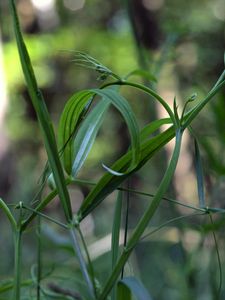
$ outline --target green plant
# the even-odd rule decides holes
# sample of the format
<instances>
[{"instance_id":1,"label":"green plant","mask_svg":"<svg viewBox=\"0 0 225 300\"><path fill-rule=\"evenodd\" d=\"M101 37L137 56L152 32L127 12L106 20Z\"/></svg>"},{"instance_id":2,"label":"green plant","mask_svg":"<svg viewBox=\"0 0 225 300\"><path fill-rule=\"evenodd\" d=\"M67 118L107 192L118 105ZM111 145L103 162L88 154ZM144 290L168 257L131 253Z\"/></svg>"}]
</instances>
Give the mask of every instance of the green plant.
<instances>
[{"instance_id":1,"label":"green plant","mask_svg":"<svg viewBox=\"0 0 225 300\"><path fill-rule=\"evenodd\" d=\"M151 299L148 293L139 281L132 277L123 277L119 279L131 254L140 241L146 237L145 231L163 199L194 210L199 214L208 215L211 223L213 213L224 213L223 209L206 207L204 196L201 160L197 140L195 140L197 178L199 197L199 207L188 205L175 200L165 198L165 194L172 181L179 157L182 140L183 132L190 127L191 123L208 102L225 86L225 70L214 86L204 99L187 111L187 105L195 100L195 96L189 98L185 104L182 113L179 117L175 98L173 109L156 92L144 85L128 80L128 77L134 74L146 77L146 72L139 70L131 72L129 76L122 78L88 55L81 52L74 52L75 59L78 64L94 69L98 73L101 80L107 80L100 88L85 90L75 93L68 101L61 116L58 134L58 146L51 121L42 95L37 83L23 37L21 32L14 0L10 0L11 8L17 45L24 74L31 100L37 115L48 158L48 162L42 177L42 186L39 194L40 200L36 206L31 207L21 202L14 207L19 211L19 217L15 217L5 202L0 199L0 206L10 221L15 241L15 275L13 285L13 299L21 299L21 288L25 283L21 281L21 259L22 237L34 218L44 218L67 230L71 237L71 241L79 264L88 293L84 295L77 295L77 299L82 298L103 300L110 296L114 299L131 299L133 293L138 299ZM103 165L106 172L93 188L84 200L76 215L72 214L71 201L68 190L68 185L79 182L76 175L83 165L91 149L106 113L112 104L121 114L130 133L131 143L129 150L110 167ZM124 191L142 193L123 188L121 184L150 160L161 149L175 137L175 145L171 159L155 194L151 196L151 200L121 251L119 245L119 233L121 225L121 214L122 200L121 196ZM111 192L118 190L113 226L112 243L112 271L107 281L103 286L97 282L88 250L80 228L81 221L93 211ZM127 86L132 89L136 89L148 95L164 107L168 114L168 118L156 120L148 124L140 132L135 114L127 100L122 96L119 89L122 86ZM42 211L58 194L65 217L65 224L45 215ZM48 296L41 286L41 259L39 255L38 263L38 274L35 279L37 292L36 297ZM52 190L46 197L42 198L42 189L46 183L50 183ZM171 124L168 129L152 137L151 134L157 132L163 124ZM177 217L160 226L157 231L163 226L178 219ZM213 228L212 229L217 251L218 249ZM97 103L92 110L91 106L97 98ZM29 211L29 216L24 215L24 211ZM64 295L61 299L72 299ZM57 297L55 294L50 297Z\"/></svg>"}]
</instances>

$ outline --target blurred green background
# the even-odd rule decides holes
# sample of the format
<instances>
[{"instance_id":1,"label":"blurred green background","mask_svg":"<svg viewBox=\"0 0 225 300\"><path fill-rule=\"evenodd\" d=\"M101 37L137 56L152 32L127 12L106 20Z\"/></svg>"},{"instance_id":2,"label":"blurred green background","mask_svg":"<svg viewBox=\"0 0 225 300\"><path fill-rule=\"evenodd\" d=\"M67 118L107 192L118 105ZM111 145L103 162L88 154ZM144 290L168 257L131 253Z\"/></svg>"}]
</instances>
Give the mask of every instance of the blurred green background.
<instances>
[{"instance_id":1,"label":"blurred green background","mask_svg":"<svg viewBox=\"0 0 225 300\"><path fill-rule=\"evenodd\" d=\"M74 50L85 51L122 77L136 68L144 68L157 78L157 82L144 82L152 87L170 104L176 95L180 111L184 103L193 93L197 93L197 102L203 98L216 81L224 68L225 6L224 0L181 1L167 0L127 0L122 1L86 0L18 0L17 4L25 39L32 61L39 85L43 93L57 132L57 126L61 112L66 102L73 93L82 89L97 87L102 84L95 71L82 68L74 62ZM134 274L142 280L155 300L225 299L225 285L223 281L221 297L217 293L219 282L219 268L212 231L215 228L219 248L223 275L225 266L224 247L224 217L221 215L214 218L215 226L211 226L210 219L206 216L194 216L171 224L140 244L127 265L126 274ZM1 0L0 5L0 98L0 196L9 203L17 203L21 201L30 204L38 189L38 180L44 168L46 157L36 119L24 82L14 39L8 1ZM225 180L225 96L221 91L193 123L193 129L199 140L204 169L206 199L209 206L224 208ZM84 289L81 280L66 233L50 223L43 221L43 234L42 238L44 269L43 286L50 288L49 284L63 284L67 288ZM129 134L120 116L113 108L108 114L86 163L78 177L96 182L104 171L101 166L102 161L109 165L125 152L129 144ZM105 281L110 272L110 235L116 194L111 194L81 226L91 251L97 276L101 283ZM194 163L193 140L187 133L182 150L182 154L175 178L168 195L193 205L198 205ZM128 184L133 189L154 193L159 183L171 152L171 144L161 153L130 179ZM152 99L127 88L123 88L122 92L129 100L138 118L140 128L155 118L165 116L164 112L156 105ZM0 211L1 232L0 237L0 280L10 279L13 271L13 246L8 223ZM24 237L24 270L23 279L31 278L35 272L36 242L36 226L35 222ZM155 227L172 218L193 212L164 201L150 226ZM129 225L130 231L141 215L149 198L130 194ZM86 185L72 187L70 191L75 212L91 187ZM45 213L63 220L57 199L46 209ZM32 287L24 292L28 300ZM7 293L3 293L0 299L7 299ZM142 82L140 78L132 79Z\"/></svg>"}]
</instances>

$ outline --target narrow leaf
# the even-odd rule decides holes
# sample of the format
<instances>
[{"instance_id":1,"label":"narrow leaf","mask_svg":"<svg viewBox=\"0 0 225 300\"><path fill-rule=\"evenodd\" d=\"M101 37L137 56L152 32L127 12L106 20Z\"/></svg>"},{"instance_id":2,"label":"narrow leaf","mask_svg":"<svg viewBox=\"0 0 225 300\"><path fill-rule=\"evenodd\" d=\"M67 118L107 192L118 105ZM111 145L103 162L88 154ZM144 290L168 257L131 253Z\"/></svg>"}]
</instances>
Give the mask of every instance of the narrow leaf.
<instances>
[{"instance_id":1,"label":"narrow leaf","mask_svg":"<svg viewBox=\"0 0 225 300\"><path fill-rule=\"evenodd\" d=\"M0 208L2 208L9 221L11 225L13 230L16 230L17 225L16 221L8 207L4 201L0 198Z\"/></svg>"},{"instance_id":2,"label":"narrow leaf","mask_svg":"<svg viewBox=\"0 0 225 300\"><path fill-rule=\"evenodd\" d=\"M163 119L159 119L152 122L146 125L141 131L140 137L142 141L142 142L147 139L149 138L149 136L159 129L162 126L167 124L171 124L172 122L170 118L165 118Z\"/></svg>"},{"instance_id":3,"label":"narrow leaf","mask_svg":"<svg viewBox=\"0 0 225 300\"><path fill-rule=\"evenodd\" d=\"M93 90L96 94L105 98L108 100L119 110L123 117L127 125L131 138L131 147L132 159L129 168L125 171L124 172L128 173L130 172L138 165L140 153L140 141L138 125L136 119L136 118L129 104L125 98L119 94L116 90L111 88L108 88L103 90L99 89L95 89ZM114 170L117 171L119 170Z\"/></svg>"},{"instance_id":4,"label":"narrow leaf","mask_svg":"<svg viewBox=\"0 0 225 300\"><path fill-rule=\"evenodd\" d=\"M13 18L15 35L21 63L29 94L34 108L38 118L42 133L46 149L48 156L50 168L51 168L58 191L59 195L64 211L67 221L71 221L72 217L72 210L68 191L66 187L65 180L62 168L59 157L54 133L52 123L50 118L42 95L38 87L37 83L30 59L21 31L18 17L14 0L10 0L11 10L12 16Z\"/></svg>"},{"instance_id":5,"label":"narrow leaf","mask_svg":"<svg viewBox=\"0 0 225 300\"><path fill-rule=\"evenodd\" d=\"M58 133L58 141L59 147L62 152L62 161L65 169L68 175L71 175L72 171L72 167L74 156L74 136L82 120L82 118L86 112L90 104L92 99L93 93L87 90L85 90L74 94L68 101L62 113L59 124Z\"/></svg>"},{"instance_id":6,"label":"narrow leaf","mask_svg":"<svg viewBox=\"0 0 225 300\"><path fill-rule=\"evenodd\" d=\"M72 168L72 176L75 178L78 172L82 166L86 159L90 151L95 140L96 136L103 121L105 113L108 108L110 104L110 102L104 99L103 98L104 101L99 102L87 117L83 123L82 124L74 141L74 149L73 156L74 158Z\"/></svg>"},{"instance_id":7,"label":"narrow leaf","mask_svg":"<svg viewBox=\"0 0 225 300\"><path fill-rule=\"evenodd\" d=\"M195 149L195 166L197 179L197 183L198 193L199 203L200 207L205 207L205 203L204 186L203 170L202 163L199 148L198 144L196 139L194 139Z\"/></svg>"},{"instance_id":8,"label":"narrow leaf","mask_svg":"<svg viewBox=\"0 0 225 300\"><path fill-rule=\"evenodd\" d=\"M59 132L59 144L63 149L63 158L64 166L68 174L72 174L74 177L82 166L93 144L100 126L101 126L105 112L110 104L114 105L121 113L128 127L131 138L131 143L132 159L126 171L128 173L137 166L139 158L140 141L139 140L139 130L135 116L129 104L124 97L123 97L114 89L110 87L103 90L97 89L79 92L72 97L67 104L60 119ZM75 132L78 127L80 118L84 113L85 108L88 104L90 100L95 95L99 95L104 103L98 105L88 116L79 130L75 138ZM107 167L104 168L108 171L114 173L115 176L123 175Z\"/></svg>"},{"instance_id":9,"label":"narrow leaf","mask_svg":"<svg viewBox=\"0 0 225 300\"><path fill-rule=\"evenodd\" d=\"M173 106L175 121L176 126L178 129L180 121L180 119L179 121L178 108L176 98L177 97L174 97Z\"/></svg>"},{"instance_id":10,"label":"narrow leaf","mask_svg":"<svg viewBox=\"0 0 225 300\"><path fill-rule=\"evenodd\" d=\"M130 298L124 298L121 296L128 295L129 295L127 291L128 290L134 295L137 300L150 300L152 299L149 294L145 287L143 285L137 278L133 277L126 277L124 278L118 282L118 300L131 299L131 295Z\"/></svg>"}]
</instances>

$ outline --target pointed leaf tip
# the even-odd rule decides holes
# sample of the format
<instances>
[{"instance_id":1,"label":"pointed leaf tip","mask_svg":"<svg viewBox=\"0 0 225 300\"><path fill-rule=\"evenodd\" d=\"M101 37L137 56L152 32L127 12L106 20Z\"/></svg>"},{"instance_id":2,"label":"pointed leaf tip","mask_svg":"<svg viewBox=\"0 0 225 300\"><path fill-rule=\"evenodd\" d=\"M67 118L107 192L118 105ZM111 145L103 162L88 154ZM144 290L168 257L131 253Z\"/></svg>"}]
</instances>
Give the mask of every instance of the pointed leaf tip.
<instances>
[{"instance_id":1,"label":"pointed leaf tip","mask_svg":"<svg viewBox=\"0 0 225 300\"><path fill-rule=\"evenodd\" d=\"M102 167L108 172L113 175L117 176L121 176L125 175L125 173L121 173L116 171L112 169L111 169L102 163Z\"/></svg>"}]
</instances>

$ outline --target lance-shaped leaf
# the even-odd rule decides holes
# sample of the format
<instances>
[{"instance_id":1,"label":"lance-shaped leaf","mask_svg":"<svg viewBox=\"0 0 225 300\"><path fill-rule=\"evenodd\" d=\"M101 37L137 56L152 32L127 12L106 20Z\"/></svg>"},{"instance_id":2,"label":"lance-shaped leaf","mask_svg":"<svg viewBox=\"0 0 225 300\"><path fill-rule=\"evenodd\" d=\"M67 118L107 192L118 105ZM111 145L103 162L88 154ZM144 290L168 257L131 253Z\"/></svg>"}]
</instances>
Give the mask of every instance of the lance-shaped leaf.
<instances>
[{"instance_id":1,"label":"lance-shaped leaf","mask_svg":"<svg viewBox=\"0 0 225 300\"><path fill-rule=\"evenodd\" d=\"M134 277L126 277L124 278L118 282L117 291L117 300L132 299L131 293L133 295L134 295L137 300L152 300L148 292L141 282L136 278Z\"/></svg>"},{"instance_id":2,"label":"lance-shaped leaf","mask_svg":"<svg viewBox=\"0 0 225 300\"><path fill-rule=\"evenodd\" d=\"M128 173L130 172L138 165L140 153L140 141L138 125L136 119L135 115L126 99L118 93L115 89L111 88L108 88L104 89L95 89L93 90L96 94L105 98L110 101L112 105L113 105L119 110L123 117L127 125L131 138L131 148L132 158L129 166L128 169L123 171L123 173ZM120 173L116 172L115 171L116 175L124 175L122 174L118 174ZM107 170L110 171L109 167Z\"/></svg>"},{"instance_id":3,"label":"lance-shaped leaf","mask_svg":"<svg viewBox=\"0 0 225 300\"><path fill-rule=\"evenodd\" d=\"M110 104L110 102L105 99L102 100L104 101L100 101L86 118L84 122L82 124L74 141L74 149L73 156L74 158L72 166L72 176L75 178L78 172L82 166L86 159L90 151L95 140L96 136L103 121L105 113L107 110Z\"/></svg>"},{"instance_id":4,"label":"lance-shaped leaf","mask_svg":"<svg viewBox=\"0 0 225 300\"><path fill-rule=\"evenodd\" d=\"M162 118L164 119L159 119L152 122L146 125L141 131L140 137L142 142L145 140L149 139L149 136L158 130L161 126L169 124L173 123L172 122L170 118Z\"/></svg>"},{"instance_id":5,"label":"lance-shaped leaf","mask_svg":"<svg viewBox=\"0 0 225 300\"><path fill-rule=\"evenodd\" d=\"M204 187L204 183L203 168L201 159L200 152L197 140L196 141L196 137L194 140L195 148L195 166L197 181L198 194L199 202L200 207L205 207L205 202Z\"/></svg>"},{"instance_id":6,"label":"lance-shaped leaf","mask_svg":"<svg viewBox=\"0 0 225 300\"><path fill-rule=\"evenodd\" d=\"M104 90L98 89L89 90L80 92L72 96L65 107L60 120L59 131L59 144L63 152L63 161L65 169L69 175L75 176L82 166L86 159L88 154L90 151L103 120L104 115L110 104L114 105L121 113L127 125L131 138L131 145L132 159L126 171L128 173L137 166L139 158L139 150L140 146L139 137L139 130L135 116L127 100L123 97L115 90L111 88L108 88ZM77 133L77 130L81 120L91 100L95 95L99 95L101 97L100 102L89 114L82 123Z\"/></svg>"},{"instance_id":7,"label":"lance-shaped leaf","mask_svg":"<svg viewBox=\"0 0 225 300\"><path fill-rule=\"evenodd\" d=\"M14 28L16 39L18 49L21 63L29 94L39 122L48 157L50 167L52 171L59 195L64 211L67 221L71 221L72 217L72 210L68 191L66 187L65 180L63 172L58 153L55 137L51 120L42 95L38 87L35 75L32 66L28 52L25 44L23 38L20 28L19 20L17 14L15 3L13 0L10 0L11 10L12 15L14 24Z\"/></svg>"},{"instance_id":8,"label":"lance-shaped leaf","mask_svg":"<svg viewBox=\"0 0 225 300\"><path fill-rule=\"evenodd\" d=\"M68 175L71 175L72 171L72 167L74 158L74 136L82 119L83 116L87 110L90 104L93 94L94 93L90 91L86 90L74 94L68 101L62 113L60 120L58 132L58 141L59 147L62 152L62 161L65 169Z\"/></svg>"}]
</instances>

